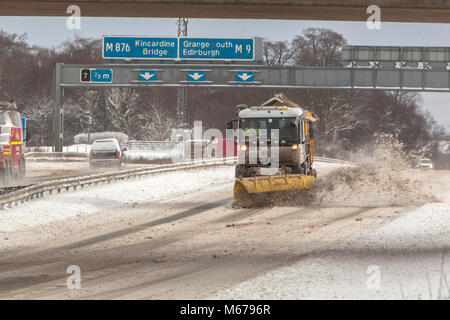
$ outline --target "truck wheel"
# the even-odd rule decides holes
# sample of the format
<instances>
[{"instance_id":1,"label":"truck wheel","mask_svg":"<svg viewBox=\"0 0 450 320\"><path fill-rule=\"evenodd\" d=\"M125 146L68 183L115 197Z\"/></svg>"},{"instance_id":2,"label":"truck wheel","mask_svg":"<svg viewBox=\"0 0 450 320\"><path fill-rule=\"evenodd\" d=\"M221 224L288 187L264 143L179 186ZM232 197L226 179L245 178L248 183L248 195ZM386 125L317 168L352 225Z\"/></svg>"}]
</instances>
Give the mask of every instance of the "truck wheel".
<instances>
[{"instance_id":1,"label":"truck wheel","mask_svg":"<svg viewBox=\"0 0 450 320\"><path fill-rule=\"evenodd\" d=\"M295 167L291 167L291 173L294 174L300 174L300 167L294 166Z\"/></svg>"},{"instance_id":2,"label":"truck wheel","mask_svg":"<svg viewBox=\"0 0 450 320\"><path fill-rule=\"evenodd\" d=\"M303 166L293 166L295 167L291 167L292 171L292 174L305 174L305 170Z\"/></svg>"},{"instance_id":3,"label":"truck wheel","mask_svg":"<svg viewBox=\"0 0 450 320\"><path fill-rule=\"evenodd\" d=\"M309 165L310 164L306 161L302 163L300 167L302 171L302 174L306 174L306 175L310 174Z\"/></svg>"},{"instance_id":4,"label":"truck wheel","mask_svg":"<svg viewBox=\"0 0 450 320\"><path fill-rule=\"evenodd\" d=\"M240 165L236 165L235 168L235 178L237 178L241 177L242 173L242 166Z\"/></svg>"}]
</instances>

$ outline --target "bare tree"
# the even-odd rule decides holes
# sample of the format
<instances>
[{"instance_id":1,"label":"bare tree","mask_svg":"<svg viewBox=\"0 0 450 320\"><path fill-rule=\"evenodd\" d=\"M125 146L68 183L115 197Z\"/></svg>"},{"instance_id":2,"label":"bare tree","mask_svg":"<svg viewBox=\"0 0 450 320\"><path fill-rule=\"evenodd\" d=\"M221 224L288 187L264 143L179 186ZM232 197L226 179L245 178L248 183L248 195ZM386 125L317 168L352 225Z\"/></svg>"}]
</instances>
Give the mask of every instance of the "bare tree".
<instances>
[{"instance_id":1,"label":"bare tree","mask_svg":"<svg viewBox=\"0 0 450 320\"><path fill-rule=\"evenodd\" d=\"M139 122L139 126L137 127L139 131L139 137L144 140L162 141L167 140L170 136L171 130L175 125L175 119L169 115L167 110L164 110L163 106L159 105L157 101L152 101L146 105L146 112L138 115Z\"/></svg>"},{"instance_id":2,"label":"bare tree","mask_svg":"<svg viewBox=\"0 0 450 320\"><path fill-rule=\"evenodd\" d=\"M264 41L263 46L263 58L264 64L271 66L283 66L289 63L291 60L294 52L287 41L280 41L274 42L268 41Z\"/></svg>"},{"instance_id":3,"label":"bare tree","mask_svg":"<svg viewBox=\"0 0 450 320\"><path fill-rule=\"evenodd\" d=\"M301 35L296 36L292 42L292 46L294 51L294 55L293 57L296 65L313 66L342 66L341 57L341 49L343 45L347 44L345 38L341 35L329 29L317 28L309 28L304 30Z\"/></svg>"},{"instance_id":4,"label":"bare tree","mask_svg":"<svg viewBox=\"0 0 450 320\"><path fill-rule=\"evenodd\" d=\"M137 132L136 127L138 114L137 111L139 108L138 102L139 96L136 89L124 88L108 88L106 92L105 100L105 110L113 128L117 131L126 133L130 138L135 139L137 138Z\"/></svg>"}]
</instances>

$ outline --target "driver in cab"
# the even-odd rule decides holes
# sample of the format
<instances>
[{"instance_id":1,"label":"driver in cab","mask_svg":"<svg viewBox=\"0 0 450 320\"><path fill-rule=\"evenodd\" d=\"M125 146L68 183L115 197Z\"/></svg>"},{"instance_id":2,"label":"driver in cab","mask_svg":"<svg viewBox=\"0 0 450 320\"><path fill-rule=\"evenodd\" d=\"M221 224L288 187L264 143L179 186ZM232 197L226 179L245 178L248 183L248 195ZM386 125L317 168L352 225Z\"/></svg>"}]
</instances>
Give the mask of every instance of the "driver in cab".
<instances>
[{"instance_id":1,"label":"driver in cab","mask_svg":"<svg viewBox=\"0 0 450 320\"><path fill-rule=\"evenodd\" d=\"M250 120L249 124L243 129L243 133L248 136L259 136L259 126L257 121L255 120Z\"/></svg>"}]
</instances>

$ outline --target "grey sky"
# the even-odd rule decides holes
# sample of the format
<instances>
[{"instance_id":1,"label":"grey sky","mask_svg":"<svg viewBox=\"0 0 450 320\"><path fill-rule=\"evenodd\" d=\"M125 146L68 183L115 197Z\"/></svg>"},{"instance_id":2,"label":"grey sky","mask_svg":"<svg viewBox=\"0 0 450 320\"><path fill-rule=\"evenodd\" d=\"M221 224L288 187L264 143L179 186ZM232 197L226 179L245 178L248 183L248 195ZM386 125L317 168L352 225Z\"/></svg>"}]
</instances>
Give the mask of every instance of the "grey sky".
<instances>
[{"instance_id":1,"label":"grey sky","mask_svg":"<svg viewBox=\"0 0 450 320\"><path fill-rule=\"evenodd\" d=\"M291 40L304 29L310 27L318 27L329 28L344 35L350 45L388 45L411 46L450 46L450 24L389 23L382 23L382 30L369 30L364 22L310 21L258 20L197 19L190 19L187 33L191 36L225 36L230 37L259 36L272 40ZM47 47L57 46L63 41L76 34L85 37L100 37L104 35L163 35L172 36L176 35L175 19L135 18L82 18L80 30L70 30L66 28L66 18L30 17L0 17L0 29L12 33L27 33L29 43ZM438 122L450 128L450 93L424 93L424 109L429 110Z\"/></svg>"}]
</instances>

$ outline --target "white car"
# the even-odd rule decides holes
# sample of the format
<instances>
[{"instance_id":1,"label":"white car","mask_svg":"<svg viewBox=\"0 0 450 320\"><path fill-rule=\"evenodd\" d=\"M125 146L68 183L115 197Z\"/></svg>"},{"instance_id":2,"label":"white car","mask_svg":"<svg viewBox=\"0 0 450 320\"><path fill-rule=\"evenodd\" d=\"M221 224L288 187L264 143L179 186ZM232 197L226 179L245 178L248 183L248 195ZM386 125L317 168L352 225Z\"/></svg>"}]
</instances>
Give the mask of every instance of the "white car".
<instances>
[{"instance_id":1,"label":"white car","mask_svg":"<svg viewBox=\"0 0 450 320\"><path fill-rule=\"evenodd\" d=\"M113 165L121 168L125 161L126 160L124 152L127 149L122 147L119 142L115 139L102 139L100 140L95 140L91 148L89 160L91 166L104 166Z\"/></svg>"},{"instance_id":2,"label":"white car","mask_svg":"<svg viewBox=\"0 0 450 320\"><path fill-rule=\"evenodd\" d=\"M433 169L433 165L430 159L424 158L422 159L421 159L419 163L418 168L426 170L431 170Z\"/></svg>"}]
</instances>

